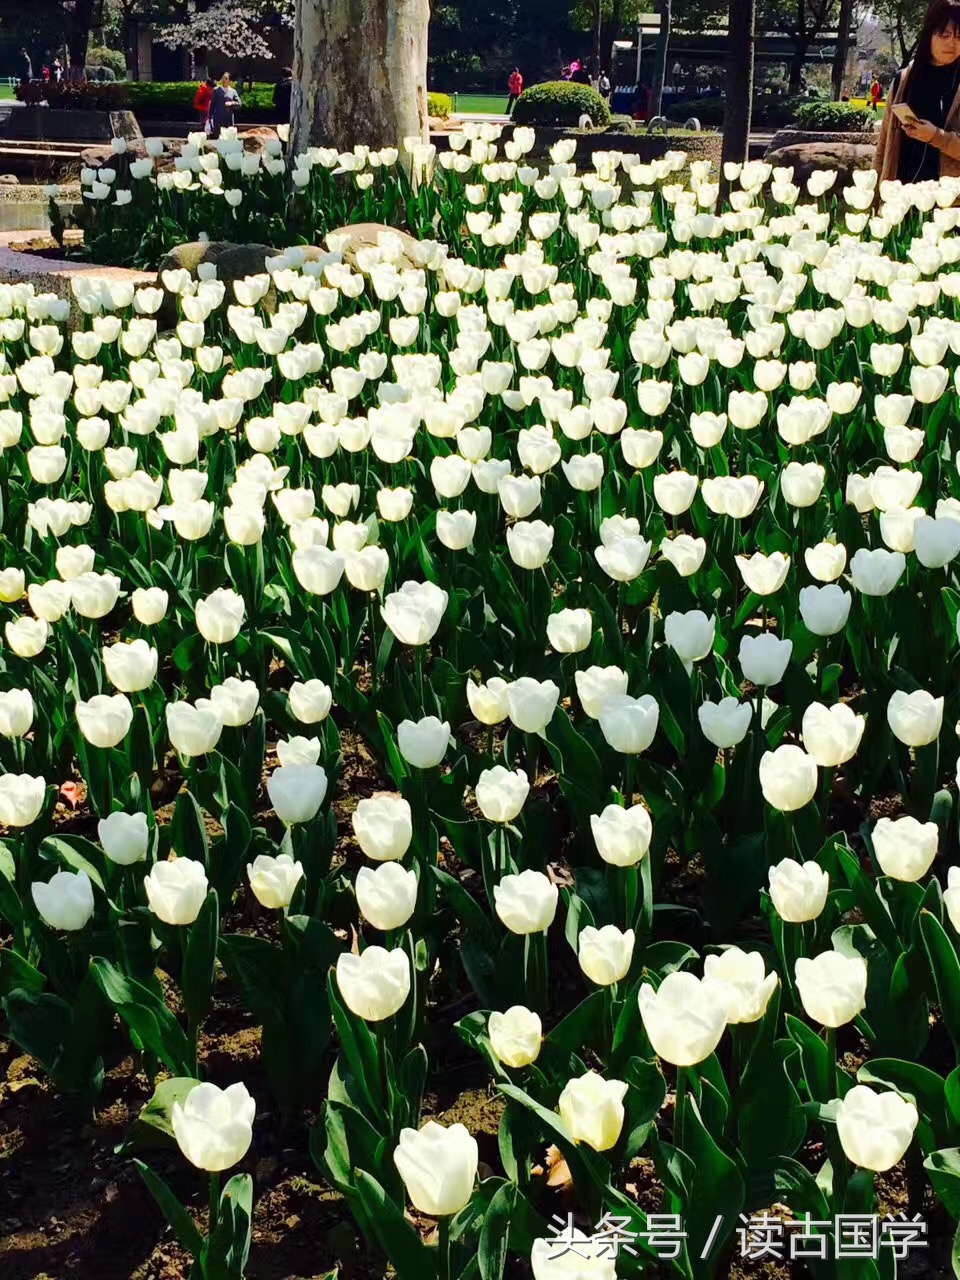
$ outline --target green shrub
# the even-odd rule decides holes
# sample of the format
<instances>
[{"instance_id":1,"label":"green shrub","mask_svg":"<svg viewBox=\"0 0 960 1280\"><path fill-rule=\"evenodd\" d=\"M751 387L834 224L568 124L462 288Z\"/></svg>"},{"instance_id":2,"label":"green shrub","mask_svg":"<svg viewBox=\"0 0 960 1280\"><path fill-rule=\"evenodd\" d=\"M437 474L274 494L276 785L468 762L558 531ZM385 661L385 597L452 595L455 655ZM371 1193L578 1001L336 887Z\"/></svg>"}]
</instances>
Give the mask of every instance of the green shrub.
<instances>
[{"instance_id":1,"label":"green shrub","mask_svg":"<svg viewBox=\"0 0 960 1280\"><path fill-rule=\"evenodd\" d=\"M93 81L99 83L113 83L117 78L114 72L110 67L102 65L92 65L88 64L84 69L84 74L87 81Z\"/></svg>"},{"instance_id":2,"label":"green shrub","mask_svg":"<svg viewBox=\"0 0 960 1280\"><path fill-rule=\"evenodd\" d=\"M150 82L132 82L127 86L130 92L131 106L145 116L152 115L158 118L169 111L171 120L184 116L195 117L193 102L201 81L173 82L154 81ZM273 107L273 85L269 83L255 83L252 88L238 88L242 102L243 119L249 111L259 112L271 111Z\"/></svg>"},{"instance_id":3,"label":"green shrub","mask_svg":"<svg viewBox=\"0 0 960 1280\"><path fill-rule=\"evenodd\" d=\"M805 103L796 109L794 117L797 126L802 129L819 132L860 132L869 129L872 117L871 112L865 107L855 107L848 103L827 101L811 101Z\"/></svg>"},{"instance_id":4,"label":"green shrub","mask_svg":"<svg viewBox=\"0 0 960 1280\"><path fill-rule=\"evenodd\" d=\"M453 100L449 95L432 91L428 96L428 113L431 118L446 119L450 115L453 108Z\"/></svg>"},{"instance_id":5,"label":"green shrub","mask_svg":"<svg viewBox=\"0 0 960 1280\"><path fill-rule=\"evenodd\" d=\"M109 68L113 73L112 79L127 79L126 57L121 51L101 46L92 45L88 48L87 61L89 67L100 67Z\"/></svg>"},{"instance_id":6,"label":"green shrub","mask_svg":"<svg viewBox=\"0 0 960 1280\"><path fill-rule=\"evenodd\" d=\"M50 108L105 111L120 110L130 106L129 86L123 83L87 81L66 81L47 83L33 81L16 86L16 97L30 106L46 102Z\"/></svg>"},{"instance_id":7,"label":"green shrub","mask_svg":"<svg viewBox=\"0 0 960 1280\"><path fill-rule=\"evenodd\" d=\"M756 98L753 105L752 125L779 128L792 122L799 106L810 104L807 98L782 96L771 94L764 94ZM682 123L691 118L697 118L704 128L722 128L726 100L721 96L705 98L681 100L671 105L664 113L669 120Z\"/></svg>"},{"instance_id":8,"label":"green shrub","mask_svg":"<svg viewBox=\"0 0 960 1280\"><path fill-rule=\"evenodd\" d=\"M610 123L610 111L607 102L591 86L563 81L553 81L536 85L524 90L514 106L513 121L520 125L547 126L577 126L582 115L587 114L595 126L604 126Z\"/></svg>"}]
</instances>

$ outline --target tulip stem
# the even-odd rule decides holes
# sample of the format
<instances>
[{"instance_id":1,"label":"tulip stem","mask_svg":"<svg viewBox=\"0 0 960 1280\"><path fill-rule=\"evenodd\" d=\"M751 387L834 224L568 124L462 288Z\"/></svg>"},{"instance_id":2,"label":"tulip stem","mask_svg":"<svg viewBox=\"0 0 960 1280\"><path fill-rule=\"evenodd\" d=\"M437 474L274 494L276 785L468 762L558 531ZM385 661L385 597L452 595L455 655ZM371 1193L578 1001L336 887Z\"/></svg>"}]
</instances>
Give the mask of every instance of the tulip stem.
<instances>
[{"instance_id":1,"label":"tulip stem","mask_svg":"<svg viewBox=\"0 0 960 1280\"><path fill-rule=\"evenodd\" d=\"M439 1280L450 1280L450 1242L449 1235L450 1219L449 1215L441 1215L438 1220L438 1238L439 1264L438 1268Z\"/></svg>"},{"instance_id":2,"label":"tulip stem","mask_svg":"<svg viewBox=\"0 0 960 1280\"><path fill-rule=\"evenodd\" d=\"M835 771L833 767L824 767L822 771L822 778L819 802L821 824L822 840L826 839L828 831L830 812L830 804L832 797L833 783Z\"/></svg>"},{"instance_id":3,"label":"tulip stem","mask_svg":"<svg viewBox=\"0 0 960 1280\"><path fill-rule=\"evenodd\" d=\"M825 1040L828 1052L828 1086L829 1100L837 1097L837 1031L835 1027L825 1027Z\"/></svg>"},{"instance_id":4,"label":"tulip stem","mask_svg":"<svg viewBox=\"0 0 960 1280\"><path fill-rule=\"evenodd\" d=\"M212 1237L216 1230L218 1225L220 1186L220 1176L218 1172L211 1172L209 1186L210 1190L209 1203L208 1236Z\"/></svg>"}]
</instances>

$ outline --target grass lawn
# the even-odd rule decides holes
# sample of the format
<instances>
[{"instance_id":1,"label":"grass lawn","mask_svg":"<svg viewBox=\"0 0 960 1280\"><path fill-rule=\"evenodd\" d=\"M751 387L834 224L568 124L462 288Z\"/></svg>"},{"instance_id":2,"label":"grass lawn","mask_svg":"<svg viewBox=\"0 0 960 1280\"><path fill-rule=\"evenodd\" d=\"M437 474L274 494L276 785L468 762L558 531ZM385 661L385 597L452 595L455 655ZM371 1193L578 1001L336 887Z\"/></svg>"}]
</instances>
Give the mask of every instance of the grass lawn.
<instances>
[{"instance_id":1,"label":"grass lawn","mask_svg":"<svg viewBox=\"0 0 960 1280\"><path fill-rule=\"evenodd\" d=\"M461 94L456 99L455 111L464 113L481 114L502 114L506 111L507 94L498 95Z\"/></svg>"},{"instance_id":2,"label":"grass lawn","mask_svg":"<svg viewBox=\"0 0 960 1280\"><path fill-rule=\"evenodd\" d=\"M0 101L6 101L13 100L15 96L13 87L8 84L0 83Z\"/></svg>"}]
</instances>

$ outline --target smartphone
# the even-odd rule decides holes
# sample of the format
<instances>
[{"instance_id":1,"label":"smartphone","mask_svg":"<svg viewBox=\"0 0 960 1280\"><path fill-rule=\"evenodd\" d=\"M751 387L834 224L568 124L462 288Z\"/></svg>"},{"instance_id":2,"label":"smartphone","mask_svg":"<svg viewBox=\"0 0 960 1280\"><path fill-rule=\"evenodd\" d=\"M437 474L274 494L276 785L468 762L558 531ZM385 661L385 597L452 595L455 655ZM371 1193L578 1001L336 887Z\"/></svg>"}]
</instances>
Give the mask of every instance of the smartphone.
<instances>
[{"instance_id":1,"label":"smartphone","mask_svg":"<svg viewBox=\"0 0 960 1280\"><path fill-rule=\"evenodd\" d=\"M919 119L907 103L896 104L891 108L893 112L902 123L909 124L919 123Z\"/></svg>"}]
</instances>

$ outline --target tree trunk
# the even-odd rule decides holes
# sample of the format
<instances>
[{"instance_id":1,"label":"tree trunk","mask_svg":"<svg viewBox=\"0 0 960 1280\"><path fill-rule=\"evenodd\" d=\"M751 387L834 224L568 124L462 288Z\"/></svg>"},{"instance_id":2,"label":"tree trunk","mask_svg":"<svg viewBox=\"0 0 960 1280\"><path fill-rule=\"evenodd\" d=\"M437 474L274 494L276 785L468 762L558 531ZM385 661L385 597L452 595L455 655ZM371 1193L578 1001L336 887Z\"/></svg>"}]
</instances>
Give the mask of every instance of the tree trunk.
<instances>
[{"instance_id":1,"label":"tree trunk","mask_svg":"<svg viewBox=\"0 0 960 1280\"><path fill-rule=\"evenodd\" d=\"M741 163L748 159L754 75L756 0L730 0L728 27L728 55L722 153L722 163L733 162Z\"/></svg>"},{"instance_id":2,"label":"tree trunk","mask_svg":"<svg viewBox=\"0 0 960 1280\"><path fill-rule=\"evenodd\" d=\"M608 28L604 42L604 47L609 50L607 68L612 84L614 83L614 69L616 61L616 52L614 45L620 36L623 23L623 0L613 0L609 19Z\"/></svg>"},{"instance_id":3,"label":"tree trunk","mask_svg":"<svg viewBox=\"0 0 960 1280\"><path fill-rule=\"evenodd\" d=\"M84 78L84 69L86 64L90 35L94 17L94 0L75 0L72 14L67 31L68 65L65 72L67 80L80 80Z\"/></svg>"},{"instance_id":4,"label":"tree trunk","mask_svg":"<svg viewBox=\"0 0 960 1280\"><path fill-rule=\"evenodd\" d=\"M794 51L790 64L788 88L789 95L797 95L801 90L801 83L808 47L808 41L805 35L796 34L795 38Z\"/></svg>"},{"instance_id":5,"label":"tree trunk","mask_svg":"<svg viewBox=\"0 0 960 1280\"><path fill-rule=\"evenodd\" d=\"M291 147L294 155L311 145L333 145L345 150L362 143L375 148L403 145L404 139L413 135L426 141L428 128L426 77L429 0L297 0L294 34Z\"/></svg>"},{"instance_id":6,"label":"tree trunk","mask_svg":"<svg viewBox=\"0 0 960 1280\"><path fill-rule=\"evenodd\" d=\"M832 88L834 101L839 101L841 97L850 43L850 29L853 11L853 0L841 0L839 13L837 42L832 69Z\"/></svg>"},{"instance_id":7,"label":"tree trunk","mask_svg":"<svg viewBox=\"0 0 960 1280\"><path fill-rule=\"evenodd\" d=\"M648 117L648 121L661 114L662 98L671 28L672 14L672 0L659 0L660 25L656 47Z\"/></svg>"}]
</instances>

